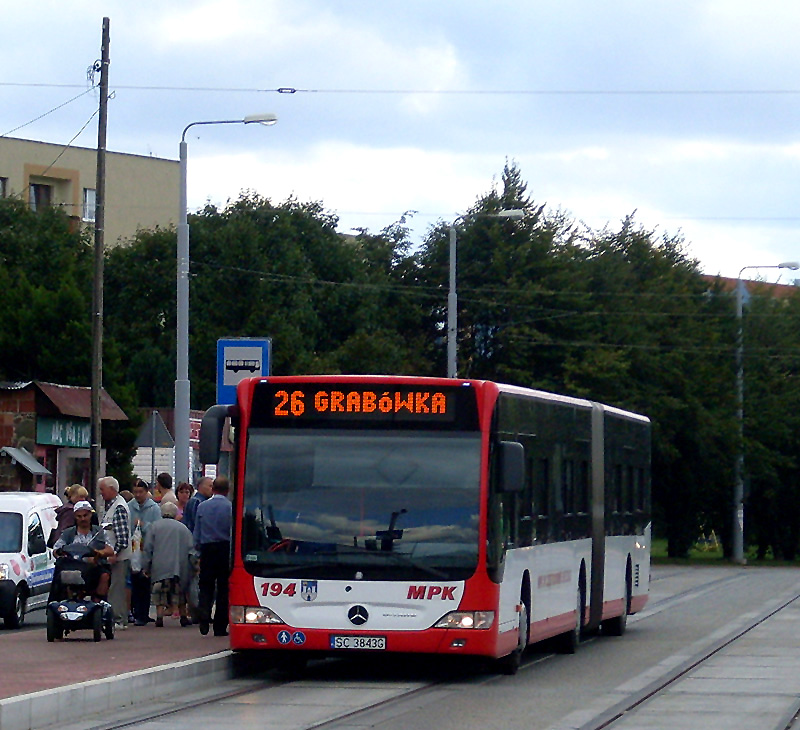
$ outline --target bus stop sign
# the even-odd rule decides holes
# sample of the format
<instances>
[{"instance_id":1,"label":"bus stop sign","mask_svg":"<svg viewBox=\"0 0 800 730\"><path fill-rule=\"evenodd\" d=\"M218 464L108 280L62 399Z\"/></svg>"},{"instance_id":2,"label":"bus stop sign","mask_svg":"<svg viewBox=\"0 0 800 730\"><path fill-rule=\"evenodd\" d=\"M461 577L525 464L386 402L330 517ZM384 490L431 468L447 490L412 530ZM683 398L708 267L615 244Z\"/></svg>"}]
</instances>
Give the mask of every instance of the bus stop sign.
<instances>
[{"instance_id":1,"label":"bus stop sign","mask_svg":"<svg viewBox=\"0 0 800 730\"><path fill-rule=\"evenodd\" d=\"M271 339L219 339L217 343L217 404L228 405L234 404L236 400L236 388L239 382L245 378L270 375L271 365Z\"/></svg>"}]
</instances>

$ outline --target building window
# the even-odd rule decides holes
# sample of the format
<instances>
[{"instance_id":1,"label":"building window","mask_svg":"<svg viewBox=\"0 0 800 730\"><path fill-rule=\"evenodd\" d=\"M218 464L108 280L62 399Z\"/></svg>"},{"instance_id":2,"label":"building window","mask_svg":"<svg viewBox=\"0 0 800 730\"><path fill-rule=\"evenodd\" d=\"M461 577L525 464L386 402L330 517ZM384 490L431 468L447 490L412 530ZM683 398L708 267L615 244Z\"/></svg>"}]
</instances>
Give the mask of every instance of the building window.
<instances>
[{"instance_id":1,"label":"building window","mask_svg":"<svg viewBox=\"0 0 800 730\"><path fill-rule=\"evenodd\" d=\"M29 187L30 191L29 198L29 203L32 210L39 211L52 205L52 186L43 184L31 183Z\"/></svg>"},{"instance_id":2,"label":"building window","mask_svg":"<svg viewBox=\"0 0 800 730\"><path fill-rule=\"evenodd\" d=\"M89 188L83 188L83 214L82 218L84 222L94 222L96 213L96 190Z\"/></svg>"},{"instance_id":3,"label":"building window","mask_svg":"<svg viewBox=\"0 0 800 730\"><path fill-rule=\"evenodd\" d=\"M0 177L0 199L8 197L8 178L4 177Z\"/></svg>"}]
</instances>

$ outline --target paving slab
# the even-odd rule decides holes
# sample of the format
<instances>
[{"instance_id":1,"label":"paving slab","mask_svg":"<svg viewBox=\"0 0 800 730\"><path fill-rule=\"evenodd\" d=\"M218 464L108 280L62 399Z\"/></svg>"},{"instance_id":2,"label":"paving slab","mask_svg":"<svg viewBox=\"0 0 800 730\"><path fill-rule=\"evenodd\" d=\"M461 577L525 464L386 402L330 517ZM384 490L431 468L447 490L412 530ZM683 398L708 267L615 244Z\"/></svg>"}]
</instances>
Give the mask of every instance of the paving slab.
<instances>
[{"instance_id":1,"label":"paving slab","mask_svg":"<svg viewBox=\"0 0 800 730\"><path fill-rule=\"evenodd\" d=\"M0 638L0 727L4 730L30 730L56 724L62 725L88 714L116 710L136 703L150 703L167 693L214 686L223 682L233 674L227 637L201 636L196 627L180 627L178 620L167 619L163 628L151 625L119 631L113 640L92 641L91 631L74 632L61 641L47 642L45 628L1 633Z\"/></svg>"}]
</instances>

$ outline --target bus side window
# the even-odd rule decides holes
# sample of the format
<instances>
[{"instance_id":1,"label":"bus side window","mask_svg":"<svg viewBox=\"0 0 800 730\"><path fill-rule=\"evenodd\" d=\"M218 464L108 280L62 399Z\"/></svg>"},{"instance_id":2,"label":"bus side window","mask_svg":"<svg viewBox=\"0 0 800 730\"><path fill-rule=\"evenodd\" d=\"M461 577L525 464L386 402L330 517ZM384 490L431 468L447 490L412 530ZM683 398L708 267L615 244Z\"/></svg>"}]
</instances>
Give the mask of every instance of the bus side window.
<instances>
[{"instance_id":1,"label":"bus side window","mask_svg":"<svg viewBox=\"0 0 800 730\"><path fill-rule=\"evenodd\" d=\"M589 510L590 469L590 463L586 460L581 460L579 467L579 473L576 488L576 512L583 514L587 514Z\"/></svg>"},{"instance_id":2,"label":"bus side window","mask_svg":"<svg viewBox=\"0 0 800 730\"><path fill-rule=\"evenodd\" d=\"M574 473L574 462L565 458L562 462L561 476L562 480L562 498L563 510L565 514L571 514L575 512Z\"/></svg>"},{"instance_id":3,"label":"bus side window","mask_svg":"<svg viewBox=\"0 0 800 730\"><path fill-rule=\"evenodd\" d=\"M493 493L489 501L489 510L487 526L487 566L490 579L497 583L502 582L505 552L506 533L505 507L502 495Z\"/></svg>"},{"instance_id":4,"label":"bus side window","mask_svg":"<svg viewBox=\"0 0 800 730\"><path fill-rule=\"evenodd\" d=\"M621 505L620 504L620 494L622 486L622 466L619 464L614 464L612 472L613 475L609 487L609 492L607 496L608 500L608 510L612 513L619 513Z\"/></svg>"},{"instance_id":5,"label":"bus side window","mask_svg":"<svg viewBox=\"0 0 800 730\"><path fill-rule=\"evenodd\" d=\"M523 490L518 496L518 508L517 512L518 526L516 539L518 547L527 547L533 545L536 541L536 521L537 512L535 492L535 462L532 455L535 447L535 437L531 435L519 435L519 442L523 444L525 451L525 473Z\"/></svg>"},{"instance_id":6,"label":"bus side window","mask_svg":"<svg viewBox=\"0 0 800 730\"><path fill-rule=\"evenodd\" d=\"M550 461L546 458L540 458L536 464L536 478L534 484L534 503L536 511L537 521L537 537L540 542L547 542L550 538L551 496L550 498L551 483Z\"/></svg>"}]
</instances>

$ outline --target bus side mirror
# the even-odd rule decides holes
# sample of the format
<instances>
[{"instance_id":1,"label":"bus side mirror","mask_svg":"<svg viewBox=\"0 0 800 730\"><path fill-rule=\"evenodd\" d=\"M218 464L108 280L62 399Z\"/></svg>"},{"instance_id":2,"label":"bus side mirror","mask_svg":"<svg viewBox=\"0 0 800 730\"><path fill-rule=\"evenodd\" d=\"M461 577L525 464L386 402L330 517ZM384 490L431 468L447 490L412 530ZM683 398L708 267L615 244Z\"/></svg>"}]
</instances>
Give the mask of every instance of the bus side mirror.
<instances>
[{"instance_id":1,"label":"bus side mirror","mask_svg":"<svg viewBox=\"0 0 800 730\"><path fill-rule=\"evenodd\" d=\"M499 445L500 451L500 477L499 488L501 493L517 493L523 491L525 476L525 464L524 447L520 442L501 441Z\"/></svg>"},{"instance_id":2,"label":"bus side mirror","mask_svg":"<svg viewBox=\"0 0 800 730\"><path fill-rule=\"evenodd\" d=\"M208 409L202 418L199 441L199 455L201 464L219 464L222 434L225 421L229 414L229 405L215 405Z\"/></svg>"}]
</instances>

